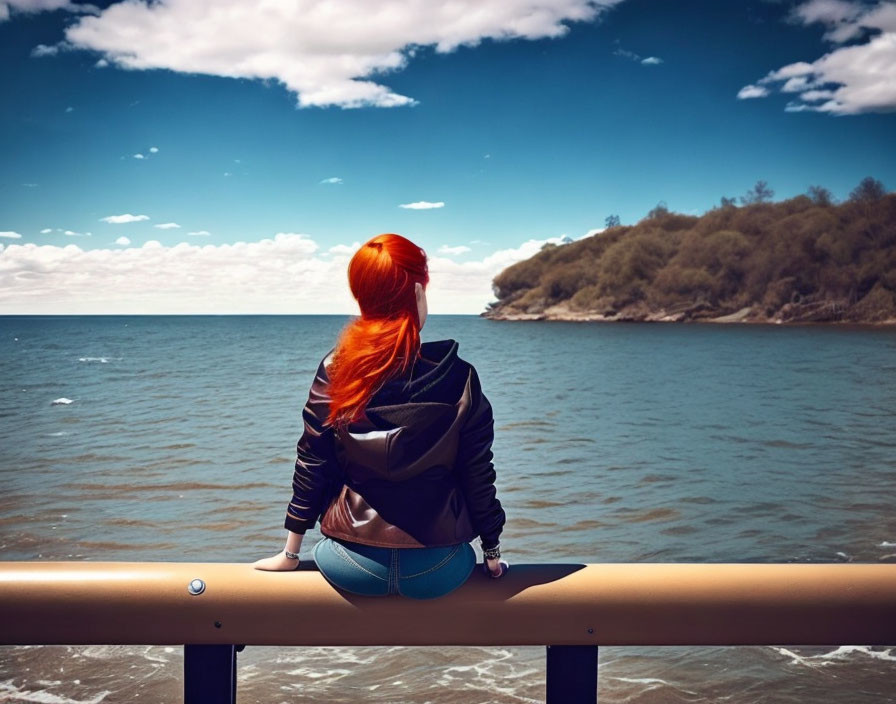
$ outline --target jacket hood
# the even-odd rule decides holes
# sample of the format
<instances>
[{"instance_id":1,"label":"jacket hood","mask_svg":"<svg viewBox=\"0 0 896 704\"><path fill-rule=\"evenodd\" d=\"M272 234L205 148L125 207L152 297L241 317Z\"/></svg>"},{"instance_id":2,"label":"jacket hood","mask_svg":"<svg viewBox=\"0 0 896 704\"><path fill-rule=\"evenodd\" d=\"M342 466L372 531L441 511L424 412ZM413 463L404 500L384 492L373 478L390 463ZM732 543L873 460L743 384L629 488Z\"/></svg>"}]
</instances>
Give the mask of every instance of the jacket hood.
<instances>
[{"instance_id":1,"label":"jacket hood","mask_svg":"<svg viewBox=\"0 0 896 704\"><path fill-rule=\"evenodd\" d=\"M469 367L457 356L458 342L452 339L421 343L421 354L410 372L387 381L373 396L367 406L364 417L338 432L339 452L343 465L357 482L376 478L396 481L408 479L434 467L449 469L453 462L460 425L470 404Z\"/></svg>"},{"instance_id":2,"label":"jacket hood","mask_svg":"<svg viewBox=\"0 0 896 704\"><path fill-rule=\"evenodd\" d=\"M424 396L428 390L434 388L449 376L458 360L458 342L452 339L446 339L437 341L423 342L420 349L420 356L416 361L411 372L389 380L372 398L369 407L385 404L406 401L413 401Z\"/></svg>"}]
</instances>

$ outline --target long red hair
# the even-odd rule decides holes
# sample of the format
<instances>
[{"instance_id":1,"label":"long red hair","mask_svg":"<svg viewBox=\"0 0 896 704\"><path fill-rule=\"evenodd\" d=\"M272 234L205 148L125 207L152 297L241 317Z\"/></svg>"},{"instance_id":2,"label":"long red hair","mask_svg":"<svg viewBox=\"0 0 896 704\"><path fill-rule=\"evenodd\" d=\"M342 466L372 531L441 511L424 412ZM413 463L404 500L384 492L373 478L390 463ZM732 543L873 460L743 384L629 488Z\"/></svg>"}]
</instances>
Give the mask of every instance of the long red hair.
<instances>
[{"instance_id":1,"label":"long red hair","mask_svg":"<svg viewBox=\"0 0 896 704\"><path fill-rule=\"evenodd\" d=\"M330 409L326 423L330 425L346 424L361 417L368 402L384 382L411 369L420 351L420 325L414 285L418 282L425 288L429 281L427 256L424 250L401 235L386 233L369 239L352 257L348 269L349 287L360 307L361 315L349 323L341 332L328 370Z\"/></svg>"}]
</instances>

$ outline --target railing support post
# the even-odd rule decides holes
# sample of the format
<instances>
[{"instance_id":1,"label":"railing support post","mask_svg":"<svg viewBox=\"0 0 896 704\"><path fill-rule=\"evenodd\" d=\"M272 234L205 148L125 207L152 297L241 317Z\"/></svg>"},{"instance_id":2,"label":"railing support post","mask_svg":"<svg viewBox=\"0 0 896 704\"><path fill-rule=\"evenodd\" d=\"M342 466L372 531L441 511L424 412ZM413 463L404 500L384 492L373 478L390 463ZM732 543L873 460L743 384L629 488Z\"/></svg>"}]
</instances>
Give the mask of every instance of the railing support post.
<instances>
[{"instance_id":1,"label":"railing support post","mask_svg":"<svg viewBox=\"0 0 896 704\"><path fill-rule=\"evenodd\" d=\"M596 645L575 646L555 645L546 647L546 704L597 704L598 649Z\"/></svg>"},{"instance_id":2,"label":"railing support post","mask_svg":"<svg viewBox=\"0 0 896 704\"><path fill-rule=\"evenodd\" d=\"M189 644L185 644L184 649L184 704L236 704L236 652L244 649L245 645Z\"/></svg>"}]
</instances>

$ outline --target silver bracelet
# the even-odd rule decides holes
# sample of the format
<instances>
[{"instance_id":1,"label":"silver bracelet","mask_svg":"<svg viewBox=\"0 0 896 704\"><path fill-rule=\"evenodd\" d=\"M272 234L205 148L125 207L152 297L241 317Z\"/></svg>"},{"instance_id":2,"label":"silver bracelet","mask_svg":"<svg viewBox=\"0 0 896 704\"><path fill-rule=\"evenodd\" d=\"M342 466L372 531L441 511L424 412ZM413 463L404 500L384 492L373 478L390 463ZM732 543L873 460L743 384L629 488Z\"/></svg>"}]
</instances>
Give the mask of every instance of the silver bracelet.
<instances>
[{"instance_id":1,"label":"silver bracelet","mask_svg":"<svg viewBox=\"0 0 896 704\"><path fill-rule=\"evenodd\" d=\"M299 559L299 554L297 553L293 553L285 549L284 548L284 552L287 558L292 559Z\"/></svg>"},{"instance_id":2,"label":"silver bracelet","mask_svg":"<svg viewBox=\"0 0 896 704\"><path fill-rule=\"evenodd\" d=\"M487 549L483 547L482 551L484 559L498 559L501 557L500 544L499 544L494 547Z\"/></svg>"}]
</instances>

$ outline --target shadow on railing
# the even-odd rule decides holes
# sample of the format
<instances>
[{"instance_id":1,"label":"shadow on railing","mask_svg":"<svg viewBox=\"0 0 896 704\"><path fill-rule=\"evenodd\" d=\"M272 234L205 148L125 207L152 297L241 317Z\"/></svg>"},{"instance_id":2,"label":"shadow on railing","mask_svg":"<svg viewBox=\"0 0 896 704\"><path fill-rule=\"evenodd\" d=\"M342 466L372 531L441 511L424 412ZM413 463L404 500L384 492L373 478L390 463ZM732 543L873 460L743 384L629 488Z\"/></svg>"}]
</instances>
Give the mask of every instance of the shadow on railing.
<instances>
[{"instance_id":1,"label":"shadow on railing","mask_svg":"<svg viewBox=\"0 0 896 704\"><path fill-rule=\"evenodd\" d=\"M185 702L236 702L236 653L246 645L382 646L471 645L547 645L546 701L567 704L596 701L598 645L896 645L896 564L515 564L505 578L495 581L477 572L458 591L436 600L418 601L396 597L355 597L334 590L311 564L292 572L260 572L245 563L0 562L0 644L129 644L185 646Z\"/></svg>"}]
</instances>

